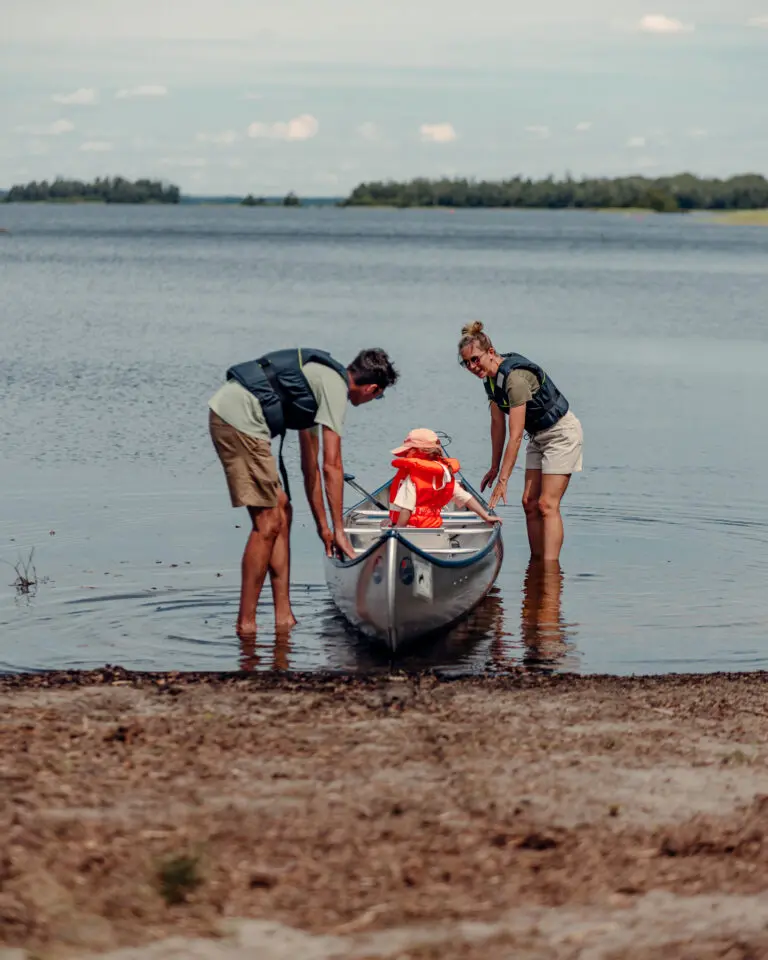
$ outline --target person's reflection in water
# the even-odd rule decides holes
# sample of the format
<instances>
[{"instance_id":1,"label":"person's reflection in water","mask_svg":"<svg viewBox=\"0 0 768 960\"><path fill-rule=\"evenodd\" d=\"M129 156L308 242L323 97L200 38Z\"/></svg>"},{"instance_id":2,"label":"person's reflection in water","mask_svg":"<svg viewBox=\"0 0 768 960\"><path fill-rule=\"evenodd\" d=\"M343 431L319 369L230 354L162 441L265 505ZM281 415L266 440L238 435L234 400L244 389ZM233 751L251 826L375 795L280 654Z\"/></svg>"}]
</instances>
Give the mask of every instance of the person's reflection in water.
<instances>
[{"instance_id":1,"label":"person's reflection in water","mask_svg":"<svg viewBox=\"0 0 768 960\"><path fill-rule=\"evenodd\" d=\"M272 669L279 671L288 671L291 651L291 637L290 630L275 630L272 651ZM257 636L245 636L240 639L240 647L239 670L246 672L252 672L258 669L260 660L260 654Z\"/></svg>"},{"instance_id":2,"label":"person's reflection in water","mask_svg":"<svg viewBox=\"0 0 768 960\"><path fill-rule=\"evenodd\" d=\"M281 629L283 630L276 630L274 640L272 669L278 671L287 671L289 668L289 664L291 652L291 630Z\"/></svg>"},{"instance_id":3,"label":"person's reflection in water","mask_svg":"<svg viewBox=\"0 0 768 960\"><path fill-rule=\"evenodd\" d=\"M247 672L251 672L257 669L259 661L259 656L257 650L256 635L239 638L240 650L239 667L241 671Z\"/></svg>"},{"instance_id":4,"label":"person's reflection in water","mask_svg":"<svg viewBox=\"0 0 768 960\"><path fill-rule=\"evenodd\" d=\"M568 626L563 619L561 605L563 578L559 560L532 560L527 569L524 581L521 611L521 638L524 646L523 665L537 670L574 669L573 646L568 633Z\"/></svg>"}]
</instances>

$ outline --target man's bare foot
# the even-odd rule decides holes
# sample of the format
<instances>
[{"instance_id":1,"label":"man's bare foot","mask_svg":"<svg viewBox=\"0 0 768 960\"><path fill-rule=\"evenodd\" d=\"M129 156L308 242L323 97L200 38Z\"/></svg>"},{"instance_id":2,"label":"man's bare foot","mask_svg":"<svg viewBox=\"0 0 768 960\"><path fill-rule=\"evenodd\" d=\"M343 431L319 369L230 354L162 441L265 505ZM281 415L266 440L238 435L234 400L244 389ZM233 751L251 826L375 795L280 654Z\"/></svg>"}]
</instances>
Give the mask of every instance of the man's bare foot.
<instances>
[{"instance_id":1,"label":"man's bare foot","mask_svg":"<svg viewBox=\"0 0 768 960\"><path fill-rule=\"evenodd\" d=\"M256 628L256 624L255 619L251 621L238 621L235 630L237 637L241 640L254 639L257 633Z\"/></svg>"},{"instance_id":2,"label":"man's bare foot","mask_svg":"<svg viewBox=\"0 0 768 960\"><path fill-rule=\"evenodd\" d=\"M298 621L291 611L285 616L276 616L275 623L275 630L282 631L289 630L298 623Z\"/></svg>"}]
</instances>

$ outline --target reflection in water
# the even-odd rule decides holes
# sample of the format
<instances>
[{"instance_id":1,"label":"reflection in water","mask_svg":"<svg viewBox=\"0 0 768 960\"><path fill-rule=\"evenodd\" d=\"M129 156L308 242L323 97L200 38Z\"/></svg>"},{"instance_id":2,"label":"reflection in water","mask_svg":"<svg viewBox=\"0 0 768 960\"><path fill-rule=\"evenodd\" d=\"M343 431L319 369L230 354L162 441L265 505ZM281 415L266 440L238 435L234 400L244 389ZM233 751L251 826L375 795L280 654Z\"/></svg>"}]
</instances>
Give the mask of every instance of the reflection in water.
<instances>
[{"instance_id":1,"label":"reflection in water","mask_svg":"<svg viewBox=\"0 0 768 960\"><path fill-rule=\"evenodd\" d=\"M259 631L256 637L233 644L231 633L239 592L236 587L174 588L142 590L52 599L32 618L24 616L24 631L10 630L9 635L19 635L24 643L4 647L0 670L91 668L114 662L129 669L170 670L199 670L288 671L374 674L397 670L454 676L508 670L522 665L534 670L574 669L571 625L561 615L562 576L559 566L531 565L525 578L520 632L511 624L518 618L508 599L516 593L510 582L505 591L497 584L474 610L452 628L422 640L392 656L385 648L354 632L329 598L325 584L294 584L293 602L300 623L289 633L275 633L271 600L264 598L259 605ZM55 660L47 647L30 645L28 637L45 637L47 625L55 616L66 641L63 654ZM14 613L6 609L0 626L18 626L22 612L17 607ZM39 605L31 604L31 615Z\"/></svg>"},{"instance_id":2,"label":"reflection in water","mask_svg":"<svg viewBox=\"0 0 768 960\"><path fill-rule=\"evenodd\" d=\"M487 650L498 642L503 633L503 606L499 587L494 587L473 611L451 628L438 634L427 642L417 643L402 656L397 658L396 666L409 670L431 670L437 673L454 673L477 672L482 669L487 660Z\"/></svg>"},{"instance_id":3,"label":"reflection in water","mask_svg":"<svg viewBox=\"0 0 768 960\"><path fill-rule=\"evenodd\" d=\"M559 561L531 560L524 579L520 624L521 638L524 646L523 665L541 670L559 669L575 669L573 645L569 638L568 630L569 626L563 619L561 607L563 576Z\"/></svg>"},{"instance_id":4,"label":"reflection in water","mask_svg":"<svg viewBox=\"0 0 768 960\"><path fill-rule=\"evenodd\" d=\"M467 616L451 628L410 645L394 656L380 643L374 642L353 629L329 600L318 607L315 599L310 618L311 631L324 652L323 667L332 671L366 674L398 669L413 672L427 671L443 674L477 673L489 668L500 671L522 665L535 671L574 670L578 667L572 640L573 624L565 623L561 608L563 577L559 562L530 562L523 584L519 637L505 625L503 594L495 585L482 602ZM247 671L271 669L280 670L306 670L306 639L301 616L299 627L288 633L275 634L266 627L256 639L240 641L240 669Z\"/></svg>"},{"instance_id":5,"label":"reflection in water","mask_svg":"<svg viewBox=\"0 0 768 960\"><path fill-rule=\"evenodd\" d=\"M291 651L291 635L290 630L280 630L270 635L269 631L265 631L269 639L266 644L258 645L256 635L239 639L240 646L239 669L246 672L250 672L260 669L269 669L279 671L287 671L293 666L290 661ZM272 657L270 663L264 655L266 645Z\"/></svg>"}]
</instances>

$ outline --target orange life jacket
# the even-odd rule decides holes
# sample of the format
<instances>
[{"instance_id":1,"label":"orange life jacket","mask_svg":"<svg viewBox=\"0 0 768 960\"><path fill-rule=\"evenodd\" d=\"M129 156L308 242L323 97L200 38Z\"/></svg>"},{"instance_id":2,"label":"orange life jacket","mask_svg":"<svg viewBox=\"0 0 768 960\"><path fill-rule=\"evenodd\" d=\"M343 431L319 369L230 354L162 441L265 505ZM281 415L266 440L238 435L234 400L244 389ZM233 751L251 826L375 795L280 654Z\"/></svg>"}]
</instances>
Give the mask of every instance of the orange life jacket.
<instances>
[{"instance_id":1,"label":"orange life jacket","mask_svg":"<svg viewBox=\"0 0 768 960\"><path fill-rule=\"evenodd\" d=\"M416 487L416 506L409 519L408 526L424 528L442 527L441 511L453 497L455 486L454 474L458 472L460 465L456 459L444 458L434 460L414 458L397 458L391 462L398 471L390 486L390 501L394 502L401 485L409 476ZM393 526L398 522L399 510L390 510L390 519ZM445 481L444 465L448 470L451 479Z\"/></svg>"}]
</instances>

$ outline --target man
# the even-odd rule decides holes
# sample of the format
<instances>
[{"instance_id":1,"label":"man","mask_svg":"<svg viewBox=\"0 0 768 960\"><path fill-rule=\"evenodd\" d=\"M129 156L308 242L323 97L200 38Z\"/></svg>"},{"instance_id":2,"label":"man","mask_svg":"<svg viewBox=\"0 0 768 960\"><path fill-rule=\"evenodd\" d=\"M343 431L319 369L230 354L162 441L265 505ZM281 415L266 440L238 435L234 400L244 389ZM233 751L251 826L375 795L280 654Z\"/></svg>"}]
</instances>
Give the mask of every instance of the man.
<instances>
[{"instance_id":1,"label":"man","mask_svg":"<svg viewBox=\"0 0 768 960\"><path fill-rule=\"evenodd\" d=\"M343 529L343 471L341 443L347 400L355 407L382 397L386 388L395 384L399 375L382 349L364 349L346 368L323 350L303 348L274 351L256 359L229 368L226 382L209 401L209 421L212 440L223 466L233 507L246 506L253 524L242 559L240 603L236 631L240 639L256 635L256 606L268 570L270 574L277 629L288 629L296 623L290 604L290 531L292 512L286 472L280 454L280 467L285 489L281 490L270 442L277 435L283 438L287 430L298 430L306 496L327 555L338 554L353 558L355 554ZM323 453L322 478L319 467L320 427ZM323 495L323 479L330 515L329 527Z\"/></svg>"}]
</instances>

